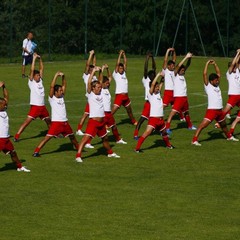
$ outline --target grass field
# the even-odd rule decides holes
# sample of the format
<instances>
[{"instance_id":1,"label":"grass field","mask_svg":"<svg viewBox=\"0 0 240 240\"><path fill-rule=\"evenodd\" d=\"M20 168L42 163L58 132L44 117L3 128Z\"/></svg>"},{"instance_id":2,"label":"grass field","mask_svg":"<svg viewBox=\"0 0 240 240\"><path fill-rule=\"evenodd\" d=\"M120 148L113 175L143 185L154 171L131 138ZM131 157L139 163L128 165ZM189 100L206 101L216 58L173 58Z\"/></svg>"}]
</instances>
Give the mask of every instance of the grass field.
<instances>
[{"instance_id":1,"label":"grass field","mask_svg":"<svg viewBox=\"0 0 240 240\"><path fill-rule=\"evenodd\" d=\"M190 239L207 239L226 240L239 239L240 233L240 185L239 142L227 142L220 130L214 128L213 124L203 131L199 139L203 147L195 147L190 144L194 133L186 129L184 124L174 119L171 126L173 131L171 142L176 148L172 150L166 149L159 134L153 134L142 144L143 153L137 155L133 150L137 142L133 138L134 127L129 123L125 110L121 108L115 115L119 130L127 145L116 145L111 134L109 138L115 152L121 155L121 159L108 159L99 139L95 138L92 142L96 149L86 149L83 154L83 164L75 163L75 151L67 139L53 139L42 149L40 158L33 158L32 153L47 131L45 123L37 120L30 125L21 136L21 141L14 144L20 158L31 170L30 174L16 172L9 158L1 153L0 170L0 203L0 240L32 239L36 240L57 239L67 240L78 239L132 239L159 239L163 240ZM85 63L82 59L78 62L53 62L45 63L44 83L46 94L55 71L62 70L67 76L67 92L65 98L69 121L74 131L85 106L85 87L81 78ZM21 79L21 66L14 64L0 66L1 80L5 81L10 94L8 113L10 118L10 134L14 135L25 118L29 109L29 92L26 79ZM195 57L186 75L191 117L194 125L198 125L204 116L207 102L203 89L202 72L206 59ZM141 82L143 71L144 57L128 59L128 67L129 91L135 117L139 119L144 101L144 94ZM225 75L228 59L216 59L222 71L221 87L225 105L227 97L227 86ZM99 60L97 64L108 63L113 70L115 60ZM163 58L157 58L157 69L161 68ZM236 137L239 137L240 125L236 130ZM141 128L141 134L146 127L146 121ZM111 90L113 96L115 86L113 82ZM168 116L169 107L164 114ZM236 115L236 108L231 113Z\"/></svg>"}]
</instances>

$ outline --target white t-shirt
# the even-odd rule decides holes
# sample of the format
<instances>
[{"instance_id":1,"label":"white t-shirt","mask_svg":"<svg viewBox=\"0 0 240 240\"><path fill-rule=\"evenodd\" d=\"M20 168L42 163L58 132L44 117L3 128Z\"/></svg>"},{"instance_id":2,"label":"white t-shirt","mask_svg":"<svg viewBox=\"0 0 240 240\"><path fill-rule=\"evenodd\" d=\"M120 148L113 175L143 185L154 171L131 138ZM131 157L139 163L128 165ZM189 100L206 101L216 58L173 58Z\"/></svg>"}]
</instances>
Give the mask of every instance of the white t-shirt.
<instances>
[{"instance_id":1,"label":"white t-shirt","mask_svg":"<svg viewBox=\"0 0 240 240\"><path fill-rule=\"evenodd\" d=\"M150 89L149 85L151 81L148 76L146 79L144 76L142 79L142 83L144 87L145 91L145 100L148 100L149 89Z\"/></svg>"},{"instance_id":2,"label":"white t-shirt","mask_svg":"<svg viewBox=\"0 0 240 240\"><path fill-rule=\"evenodd\" d=\"M26 39L23 40L22 48L26 48L29 52L32 52L32 41L31 40L26 38ZM24 56L28 56L29 54L27 52L23 51L22 54Z\"/></svg>"},{"instance_id":3,"label":"white t-shirt","mask_svg":"<svg viewBox=\"0 0 240 240\"><path fill-rule=\"evenodd\" d=\"M83 73L83 76L82 77L84 81L86 89L86 93L85 95L87 98L88 94L87 92L88 84L88 80L90 76L90 74ZM93 83L93 81L97 81L98 80L96 76L94 74L92 81Z\"/></svg>"},{"instance_id":4,"label":"white t-shirt","mask_svg":"<svg viewBox=\"0 0 240 240\"><path fill-rule=\"evenodd\" d=\"M163 69L162 71L164 75L164 82L165 90L174 90L174 84L173 80L175 76L174 75L174 71L170 71L167 67L166 69Z\"/></svg>"},{"instance_id":5,"label":"white t-shirt","mask_svg":"<svg viewBox=\"0 0 240 240\"><path fill-rule=\"evenodd\" d=\"M101 94L99 95L94 94L91 90L91 93L88 94L88 100L90 113L89 114L89 118L99 117L103 117L105 116L103 102L103 98Z\"/></svg>"},{"instance_id":6,"label":"white t-shirt","mask_svg":"<svg viewBox=\"0 0 240 240\"><path fill-rule=\"evenodd\" d=\"M205 91L208 96L208 109L222 109L223 107L223 103L222 98L221 91L219 87L215 87L211 84L209 82L207 86L204 84Z\"/></svg>"},{"instance_id":7,"label":"white t-shirt","mask_svg":"<svg viewBox=\"0 0 240 240\"><path fill-rule=\"evenodd\" d=\"M182 97L187 96L187 87L185 77L182 75L177 74L174 78L174 97Z\"/></svg>"},{"instance_id":8,"label":"white t-shirt","mask_svg":"<svg viewBox=\"0 0 240 240\"><path fill-rule=\"evenodd\" d=\"M8 138L10 136L9 133L9 119L6 111L0 111L0 138Z\"/></svg>"},{"instance_id":9,"label":"white t-shirt","mask_svg":"<svg viewBox=\"0 0 240 240\"><path fill-rule=\"evenodd\" d=\"M39 82L37 82L34 80L31 81L31 80L28 81L28 85L30 89L30 105L40 106L44 106L45 105L45 101L44 99L45 95L43 83L42 79L41 78Z\"/></svg>"},{"instance_id":10,"label":"white t-shirt","mask_svg":"<svg viewBox=\"0 0 240 240\"><path fill-rule=\"evenodd\" d=\"M51 107L51 120L57 122L66 122L68 120L67 117L65 104L64 99L64 97L58 98L54 96L51 99L50 95L48 99Z\"/></svg>"},{"instance_id":11,"label":"white t-shirt","mask_svg":"<svg viewBox=\"0 0 240 240\"><path fill-rule=\"evenodd\" d=\"M160 93L156 94L153 93L152 96L149 92L148 94L148 99L150 103L150 117L163 117L164 115L163 108L163 104L162 99Z\"/></svg>"},{"instance_id":12,"label":"white t-shirt","mask_svg":"<svg viewBox=\"0 0 240 240\"><path fill-rule=\"evenodd\" d=\"M226 77L228 81L229 86L228 91L228 95L240 95L240 73L238 68L237 68L235 73L233 72L230 74L227 70Z\"/></svg>"},{"instance_id":13,"label":"white t-shirt","mask_svg":"<svg viewBox=\"0 0 240 240\"><path fill-rule=\"evenodd\" d=\"M125 71L121 75L119 72L113 71L113 74L112 75L114 79L116 84L116 88L115 93L118 94L124 93L128 93L128 79L127 79Z\"/></svg>"},{"instance_id":14,"label":"white t-shirt","mask_svg":"<svg viewBox=\"0 0 240 240\"><path fill-rule=\"evenodd\" d=\"M101 95L103 99L103 104L105 113L106 112L111 112L111 95L109 91L109 89L105 88L107 89L102 88L101 91Z\"/></svg>"}]
</instances>

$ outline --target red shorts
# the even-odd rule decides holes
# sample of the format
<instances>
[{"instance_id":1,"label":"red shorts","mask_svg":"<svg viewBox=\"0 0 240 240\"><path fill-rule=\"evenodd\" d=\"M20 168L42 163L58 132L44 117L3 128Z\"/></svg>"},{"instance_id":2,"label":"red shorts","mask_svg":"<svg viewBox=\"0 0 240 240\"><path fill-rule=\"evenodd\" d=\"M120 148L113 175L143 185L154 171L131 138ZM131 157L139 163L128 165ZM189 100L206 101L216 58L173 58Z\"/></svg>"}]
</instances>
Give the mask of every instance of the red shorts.
<instances>
[{"instance_id":1,"label":"red shorts","mask_svg":"<svg viewBox=\"0 0 240 240\"><path fill-rule=\"evenodd\" d=\"M164 93L163 100L163 104L164 106L168 106L169 104L173 105L174 101L173 92L173 90L165 90Z\"/></svg>"},{"instance_id":2,"label":"red shorts","mask_svg":"<svg viewBox=\"0 0 240 240\"><path fill-rule=\"evenodd\" d=\"M174 97L174 103L172 109L179 113L179 112L183 112L183 113L189 110L188 98L186 97Z\"/></svg>"},{"instance_id":3,"label":"red shorts","mask_svg":"<svg viewBox=\"0 0 240 240\"><path fill-rule=\"evenodd\" d=\"M111 112L105 112L105 117L104 118L105 126L106 124L108 128L109 128L113 127L116 123L115 124L115 120Z\"/></svg>"},{"instance_id":4,"label":"red shorts","mask_svg":"<svg viewBox=\"0 0 240 240\"><path fill-rule=\"evenodd\" d=\"M114 105L117 105L119 107L123 105L125 107L129 106L131 103L130 98L129 100L128 94L116 94L115 96Z\"/></svg>"},{"instance_id":5,"label":"red shorts","mask_svg":"<svg viewBox=\"0 0 240 240\"><path fill-rule=\"evenodd\" d=\"M46 106L39 106L31 105L29 113L28 112L28 117L35 119L38 117L42 120L46 119L44 118L49 118L49 114L47 109Z\"/></svg>"},{"instance_id":6,"label":"red shorts","mask_svg":"<svg viewBox=\"0 0 240 240\"><path fill-rule=\"evenodd\" d=\"M100 122L95 120L91 118L88 121L88 123L86 129L85 134L91 136L93 139L97 134L98 136L98 137L102 138L107 135L107 133L105 125L105 121Z\"/></svg>"},{"instance_id":7,"label":"red shorts","mask_svg":"<svg viewBox=\"0 0 240 240\"><path fill-rule=\"evenodd\" d=\"M225 115L223 111L221 110L223 109L217 109L219 110L213 109L207 109L206 113L204 117L204 119L205 119L211 122L214 120L218 121L216 122L221 122L225 119Z\"/></svg>"},{"instance_id":8,"label":"red shorts","mask_svg":"<svg viewBox=\"0 0 240 240\"><path fill-rule=\"evenodd\" d=\"M57 135L61 134L65 137L70 136L68 135L73 135L73 132L71 127L68 122L51 122L51 124L47 134L47 136L59 136Z\"/></svg>"},{"instance_id":9,"label":"red shorts","mask_svg":"<svg viewBox=\"0 0 240 240\"><path fill-rule=\"evenodd\" d=\"M84 112L87 114L89 114L89 103L87 102L85 106L85 108Z\"/></svg>"},{"instance_id":10,"label":"red shorts","mask_svg":"<svg viewBox=\"0 0 240 240\"><path fill-rule=\"evenodd\" d=\"M10 153L10 152L14 151L14 147L12 143L9 138L0 138L0 151L2 151L6 154Z\"/></svg>"},{"instance_id":11,"label":"red shorts","mask_svg":"<svg viewBox=\"0 0 240 240\"><path fill-rule=\"evenodd\" d=\"M151 117L150 116L148 123L148 125L152 127L157 130L162 131L166 128L165 122L163 118Z\"/></svg>"},{"instance_id":12,"label":"red shorts","mask_svg":"<svg viewBox=\"0 0 240 240\"><path fill-rule=\"evenodd\" d=\"M149 119L150 111L150 102L148 101L146 101L144 105L144 108L143 108L141 116L147 119Z\"/></svg>"},{"instance_id":13,"label":"red shorts","mask_svg":"<svg viewBox=\"0 0 240 240\"><path fill-rule=\"evenodd\" d=\"M237 105L239 108L240 106L240 95L229 95L228 102L227 102L232 108Z\"/></svg>"}]
</instances>

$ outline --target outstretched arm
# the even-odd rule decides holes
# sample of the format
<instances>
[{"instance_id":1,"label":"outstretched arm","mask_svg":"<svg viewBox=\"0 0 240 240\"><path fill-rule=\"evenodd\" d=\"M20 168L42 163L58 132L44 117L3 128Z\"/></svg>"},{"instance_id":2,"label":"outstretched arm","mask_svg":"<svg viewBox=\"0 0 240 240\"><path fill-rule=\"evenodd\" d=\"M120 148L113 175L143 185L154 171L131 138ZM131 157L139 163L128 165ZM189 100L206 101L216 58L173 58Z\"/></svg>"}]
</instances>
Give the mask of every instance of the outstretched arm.
<instances>
[{"instance_id":1,"label":"outstretched arm","mask_svg":"<svg viewBox=\"0 0 240 240\"><path fill-rule=\"evenodd\" d=\"M229 74L231 74L233 71L236 64L238 67L239 63L240 51L240 49L238 49L236 54L234 58L231 63L230 67L228 69Z\"/></svg>"},{"instance_id":2,"label":"outstretched arm","mask_svg":"<svg viewBox=\"0 0 240 240\"><path fill-rule=\"evenodd\" d=\"M149 90L149 93L152 95L153 94L155 85L158 79L162 76L163 76L161 71L159 72L158 73L154 79L151 84L151 86Z\"/></svg>"},{"instance_id":3,"label":"outstretched arm","mask_svg":"<svg viewBox=\"0 0 240 240\"><path fill-rule=\"evenodd\" d=\"M5 100L7 104L9 100L8 90L7 92L7 90L4 82L0 81L0 88L4 89L3 90L3 97Z\"/></svg>"},{"instance_id":4,"label":"outstretched arm","mask_svg":"<svg viewBox=\"0 0 240 240\"><path fill-rule=\"evenodd\" d=\"M188 58L188 60L185 70L189 67L190 63L191 63L192 53L189 52L176 67L174 71L176 76L178 72L180 67L184 64L184 63Z\"/></svg>"},{"instance_id":5,"label":"outstretched arm","mask_svg":"<svg viewBox=\"0 0 240 240\"><path fill-rule=\"evenodd\" d=\"M120 50L119 53L115 68L115 72L118 72L119 63L121 62L121 59L123 55L124 51L122 50ZM126 59L126 56L125 57ZM125 65L124 66L125 68Z\"/></svg>"},{"instance_id":6,"label":"outstretched arm","mask_svg":"<svg viewBox=\"0 0 240 240\"><path fill-rule=\"evenodd\" d=\"M85 70L85 72L84 70L85 74L88 74L89 68L90 64L91 66L91 61L94 66L95 66L96 62L96 59L94 50L92 50L89 52L89 55L88 59L86 63Z\"/></svg>"},{"instance_id":7,"label":"outstretched arm","mask_svg":"<svg viewBox=\"0 0 240 240\"><path fill-rule=\"evenodd\" d=\"M124 70L125 71L127 71L127 59L125 51L124 50L122 54L123 58Z\"/></svg>"},{"instance_id":8,"label":"outstretched arm","mask_svg":"<svg viewBox=\"0 0 240 240\"><path fill-rule=\"evenodd\" d=\"M220 76L220 70L216 62L212 59L211 59L207 61L205 65L205 67L203 73L203 80L205 85L207 86L209 82L207 74L209 64L210 65L214 65L216 73L218 76L219 78Z\"/></svg>"},{"instance_id":9,"label":"outstretched arm","mask_svg":"<svg viewBox=\"0 0 240 240\"><path fill-rule=\"evenodd\" d=\"M149 54L147 54L146 57L144 67L144 78L146 79L147 78L148 70L148 62L151 55Z\"/></svg>"},{"instance_id":10,"label":"outstretched arm","mask_svg":"<svg viewBox=\"0 0 240 240\"><path fill-rule=\"evenodd\" d=\"M35 68L35 63L37 58L40 58L40 56L35 53L33 54L33 58L30 71L30 80L32 81L33 80L33 76ZM42 69L43 71L43 67L42 65ZM41 75L41 72L40 73Z\"/></svg>"},{"instance_id":11,"label":"outstretched arm","mask_svg":"<svg viewBox=\"0 0 240 240\"><path fill-rule=\"evenodd\" d=\"M59 71L57 72L56 72L53 78L51 83L50 88L49 96L52 98L54 94L54 87L56 83L58 76L61 76L62 78L62 86L63 94L65 94L66 88L66 79L64 73L63 73Z\"/></svg>"},{"instance_id":12,"label":"outstretched arm","mask_svg":"<svg viewBox=\"0 0 240 240\"><path fill-rule=\"evenodd\" d=\"M39 70L41 78L43 78L43 72L44 68L42 59L40 55L38 55L39 61Z\"/></svg>"},{"instance_id":13,"label":"outstretched arm","mask_svg":"<svg viewBox=\"0 0 240 240\"><path fill-rule=\"evenodd\" d=\"M99 73L99 79L100 83L102 83L103 77L103 73L106 68L108 79L109 79L109 83L111 83L112 79L111 70L110 72L109 67L107 64L103 64L105 65L102 65L101 71Z\"/></svg>"}]
</instances>

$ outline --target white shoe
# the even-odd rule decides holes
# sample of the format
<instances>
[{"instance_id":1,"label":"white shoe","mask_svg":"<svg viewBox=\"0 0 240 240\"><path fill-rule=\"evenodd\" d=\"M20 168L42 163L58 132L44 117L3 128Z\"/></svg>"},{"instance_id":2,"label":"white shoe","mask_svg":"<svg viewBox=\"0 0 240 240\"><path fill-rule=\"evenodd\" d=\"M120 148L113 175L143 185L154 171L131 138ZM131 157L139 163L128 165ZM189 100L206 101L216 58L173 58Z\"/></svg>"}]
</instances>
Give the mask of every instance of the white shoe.
<instances>
[{"instance_id":1,"label":"white shoe","mask_svg":"<svg viewBox=\"0 0 240 240\"><path fill-rule=\"evenodd\" d=\"M238 139L233 136L229 137L231 138L227 138L228 141L233 141L238 142L240 140Z\"/></svg>"},{"instance_id":2,"label":"white shoe","mask_svg":"<svg viewBox=\"0 0 240 240\"><path fill-rule=\"evenodd\" d=\"M76 135L83 136L84 134L81 130L77 130L79 131L76 131Z\"/></svg>"},{"instance_id":3,"label":"white shoe","mask_svg":"<svg viewBox=\"0 0 240 240\"><path fill-rule=\"evenodd\" d=\"M181 118L180 121L181 122L186 122L186 119L185 118Z\"/></svg>"},{"instance_id":4,"label":"white shoe","mask_svg":"<svg viewBox=\"0 0 240 240\"><path fill-rule=\"evenodd\" d=\"M115 143L120 144L127 144L127 142L126 142L122 139L121 139Z\"/></svg>"},{"instance_id":5,"label":"white shoe","mask_svg":"<svg viewBox=\"0 0 240 240\"><path fill-rule=\"evenodd\" d=\"M187 129L191 130L196 130L198 129L194 126L193 126Z\"/></svg>"},{"instance_id":6,"label":"white shoe","mask_svg":"<svg viewBox=\"0 0 240 240\"><path fill-rule=\"evenodd\" d=\"M201 145L198 141L194 141L193 143L192 141L192 145L198 146L202 146Z\"/></svg>"},{"instance_id":7,"label":"white shoe","mask_svg":"<svg viewBox=\"0 0 240 240\"><path fill-rule=\"evenodd\" d=\"M231 118L230 114L226 114L226 118L228 119L232 119Z\"/></svg>"},{"instance_id":8,"label":"white shoe","mask_svg":"<svg viewBox=\"0 0 240 240\"><path fill-rule=\"evenodd\" d=\"M110 130L106 129L106 132L109 133L110 133Z\"/></svg>"},{"instance_id":9,"label":"white shoe","mask_svg":"<svg viewBox=\"0 0 240 240\"><path fill-rule=\"evenodd\" d=\"M82 157L78 157L74 160L76 160L76 162L81 163L83 162L81 158Z\"/></svg>"},{"instance_id":10,"label":"white shoe","mask_svg":"<svg viewBox=\"0 0 240 240\"><path fill-rule=\"evenodd\" d=\"M17 171L20 172L29 172L31 171L24 166L20 167L22 168L17 168Z\"/></svg>"},{"instance_id":11,"label":"white shoe","mask_svg":"<svg viewBox=\"0 0 240 240\"><path fill-rule=\"evenodd\" d=\"M88 142L85 146L85 148L93 149L95 147L89 143Z\"/></svg>"},{"instance_id":12,"label":"white shoe","mask_svg":"<svg viewBox=\"0 0 240 240\"><path fill-rule=\"evenodd\" d=\"M113 154L108 154L108 157L119 158L121 157L115 153L111 153Z\"/></svg>"}]
</instances>

